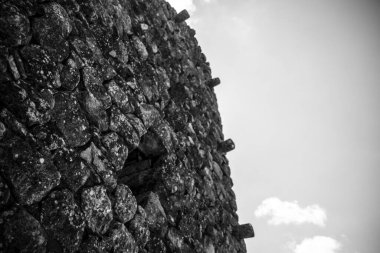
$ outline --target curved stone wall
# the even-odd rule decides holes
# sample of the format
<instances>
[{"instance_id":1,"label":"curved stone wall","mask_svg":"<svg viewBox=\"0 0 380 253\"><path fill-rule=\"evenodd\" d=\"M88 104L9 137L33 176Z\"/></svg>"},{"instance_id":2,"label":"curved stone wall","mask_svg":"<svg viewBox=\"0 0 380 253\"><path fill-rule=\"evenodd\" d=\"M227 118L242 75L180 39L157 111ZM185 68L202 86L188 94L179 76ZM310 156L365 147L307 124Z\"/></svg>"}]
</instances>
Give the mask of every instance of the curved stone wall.
<instances>
[{"instance_id":1,"label":"curved stone wall","mask_svg":"<svg viewBox=\"0 0 380 253\"><path fill-rule=\"evenodd\" d=\"M234 150L234 142L224 139L221 122L213 87L221 82L216 78L212 79L210 67L195 38L195 31L183 22L189 17L186 11L178 13L163 0L144 1L140 0L58 0L54 1L32 0L0 1L0 211L0 252L245 252L244 238L253 236L252 225L238 225L237 210L226 152Z\"/></svg>"}]
</instances>

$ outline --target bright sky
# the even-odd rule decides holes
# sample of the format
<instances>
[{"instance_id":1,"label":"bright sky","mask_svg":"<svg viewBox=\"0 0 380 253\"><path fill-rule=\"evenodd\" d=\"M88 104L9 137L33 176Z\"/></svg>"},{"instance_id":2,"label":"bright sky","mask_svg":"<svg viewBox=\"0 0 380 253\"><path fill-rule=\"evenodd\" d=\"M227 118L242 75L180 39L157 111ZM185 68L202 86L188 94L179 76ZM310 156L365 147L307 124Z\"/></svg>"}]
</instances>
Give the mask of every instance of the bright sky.
<instances>
[{"instance_id":1,"label":"bright sky","mask_svg":"<svg viewBox=\"0 0 380 253\"><path fill-rule=\"evenodd\" d=\"M380 246L380 183L380 69L380 5L375 1L359 0L169 0L178 11L187 8L192 16L188 23L197 31L196 36L211 66L214 77L219 77L222 83L215 88L221 113L226 138L233 138L237 148L228 154L230 162L241 223L253 223L257 237L246 240L248 252L309 253L378 253Z\"/></svg>"}]
</instances>

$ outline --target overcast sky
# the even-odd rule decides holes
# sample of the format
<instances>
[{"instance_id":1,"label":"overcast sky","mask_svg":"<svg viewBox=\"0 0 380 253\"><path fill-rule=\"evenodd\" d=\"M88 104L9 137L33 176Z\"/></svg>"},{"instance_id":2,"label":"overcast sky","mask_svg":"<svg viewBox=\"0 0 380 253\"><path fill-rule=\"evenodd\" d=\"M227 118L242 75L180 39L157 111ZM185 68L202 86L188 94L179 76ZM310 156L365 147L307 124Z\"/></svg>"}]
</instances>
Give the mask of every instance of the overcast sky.
<instances>
[{"instance_id":1,"label":"overcast sky","mask_svg":"<svg viewBox=\"0 0 380 253\"><path fill-rule=\"evenodd\" d=\"M252 223L256 232L256 238L246 240L248 252L279 253L378 253L380 246L380 183L380 51L380 6L376 1L356 0L169 0L177 10L188 9L192 16L188 22L197 32L196 36L211 66L214 77L219 77L223 83L215 88L221 113L225 137L235 140L236 149L228 154L230 162L241 223Z\"/></svg>"}]
</instances>

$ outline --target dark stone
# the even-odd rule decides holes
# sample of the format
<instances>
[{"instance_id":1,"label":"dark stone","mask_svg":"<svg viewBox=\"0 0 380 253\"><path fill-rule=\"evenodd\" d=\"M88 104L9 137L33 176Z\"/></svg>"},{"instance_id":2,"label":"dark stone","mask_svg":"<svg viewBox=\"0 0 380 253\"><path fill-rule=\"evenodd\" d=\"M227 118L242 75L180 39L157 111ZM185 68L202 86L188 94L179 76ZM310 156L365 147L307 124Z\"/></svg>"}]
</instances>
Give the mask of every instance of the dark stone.
<instances>
[{"instance_id":1,"label":"dark stone","mask_svg":"<svg viewBox=\"0 0 380 253\"><path fill-rule=\"evenodd\" d=\"M235 145L233 141L230 139L227 140L219 143L218 144L218 151L224 153L230 152L231 151L235 149Z\"/></svg>"},{"instance_id":2,"label":"dark stone","mask_svg":"<svg viewBox=\"0 0 380 253\"><path fill-rule=\"evenodd\" d=\"M120 40L117 42L115 50L111 50L108 54L112 57L117 59L118 60L122 63L126 64L127 63L129 58L128 49L127 45L122 41Z\"/></svg>"},{"instance_id":3,"label":"dark stone","mask_svg":"<svg viewBox=\"0 0 380 253\"><path fill-rule=\"evenodd\" d=\"M166 253L167 251L167 249L165 243L158 237L154 236L153 235L149 241L148 240L147 246L148 252L155 253Z\"/></svg>"},{"instance_id":4,"label":"dark stone","mask_svg":"<svg viewBox=\"0 0 380 253\"><path fill-rule=\"evenodd\" d=\"M12 74L15 80L18 80L20 77L19 71L18 70L13 56L11 55L10 55L7 60L8 60L8 64L10 69L11 69Z\"/></svg>"},{"instance_id":5,"label":"dark stone","mask_svg":"<svg viewBox=\"0 0 380 253\"><path fill-rule=\"evenodd\" d=\"M116 13L116 20L115 24L117 32L119 38L124 38L128 35L131 35L132 33L132 23L131 18L126 10L122 10L117 12Z\"/></svg>"},{"instance_id":6,"label":"dark stone","mask_svg":"<svg viewBox=\"0 0 380 253\"><path fill-rule=\"evenodd\" d=\"M207 81L206 80L206 85L210 87L211 88L212 88L220 84L220 79L218 78L214 78L212 79L211 79Z\"/></svg>"},{"instance_id":7,"label":"dark stone","mask_svg":"<svg viewBox=\"0 0 380 253\"><path fill-rule=\"evenodd\" d=\"M105 59L101 57L99 57L98 62L96 65L96 67L100 74L102 81L108 81L115 77L117 74L117 73L110 63Z\"/></svg>"},{"instance_id":8,"label":"dark stone","mask_svg":"<svg viewBox=\"0 0 380 253\"><path fill-rule=\"evenodd\" d=\"M138 118L132 114L126 114L126 116L129 121L136 131L138 135L140 138L145 134L147 133L147 130L144 125L142 121Z\"/></svg>"},{"instance_id":9,"label":"dark stone","mask_svg":"<svg viewBox=\"0 0 380 253\"><path fill-rule=\"evenodd\" d=\"M142 61L148 60L147 59L149 55L147 50L144 44L138 37L134 36L133 39L133 44L138 53L139 56Z\"/></svg>"},{"instance_id":10,"label":"dark stone","mask_svg":"<svg viewBox=\"0 0 380 253\"><path fill-rule=\"evenodd\" d=\"M0 175L0 210L4 210L8 203L10 199L11 195L10 190L5 180Z\"/></svg>"},{"instance_id":11,"label":"dark stone","mask_svg":"<svg viewBox=\"0 0 380 253\"><path fill-rule=\"evenodd\" d=\"M152 231L157 231L161 230L165 232L167 218L164 210L161 204L159 197L156 193L152 192L149 192L142 201L142 207L143 207L145 211L147 216L146 220L149 228Z\"/></svg>"},{"instance_id":12,"label":"dark stone","mask_svg":"<svg viewBox=\"0 0 380 253\"><path fill-rule=\"evenodd\" d=\"M217 176L219 180L222 180L223 178L223 172L219 165L219 164L214 161L212 163L212 167L214 172Z\"/></svg>"},{"instance_id":13,"label":"dark stone","mask_svg":"<svg viewBox=\"0 0 380 253\"><path fill-rule=\"evenodd\" d=\"M57 126L64 136L66 140L68 145L72 147L77 147L85 145L89 140L91 136L89 130L89 124L85 116L82 111L79 109L74 111L70 110L66 110L66 112L61 114L61 116L57 122Z\"/></svg>"},{"instance_id":14,"label":"dark stone","mask_svg":"<svg viewBox=\"0 0 380 253\"><path fill-rule=\"evenodd\" d=\"M10 105L12 105L10 109L16 108L21 106L17 104L22 104L23 100L24 102L27 97L27 91L15 82L11 81L12 82L4 82L0 83L0 97L3 103Z\"/></svg>"},{"instance_id":15,"label":"dark stone","mask_svg":"<svg viewBox=\"0 0 380 253\"><path fill-rule=\"evenodd\" d=\"M88 228L93 232L98 234L102 234L106 233L108 229L113 218L111 202L106 192L106 188L102 186L94 186L83 191L81 195L82 200L81 205L87 224Z\"/></svg>"},{"instance_id":16,"label":"dark stone","mask_svg":"<svg viewBox=\"0 0 380 253\"><path fill-rule=\"evenodd\" d=\"M130 230L136 241L136 242L140 249L144 248L150 237L150 231L147 225L146 220L146 214L144 209L140 206L138 206L137 212L133 219L128 223L128 229Z\"/></svg>"},{"instance_id":17,"label":"dark stone","mask_svg":"<svg viewBox=\"0 0 380 253\"><path fill-rule=\"evenodd\" d=\"M86 92L85 97L85 108L90 117L91 120L95 122L96 126L98 127L101 132L107 131L109 126L108 123L108 116L105 110L103 103L96 98L91 92Z\"/></svg>"},{"instance_id":18,"label":"dark stone","mask_svg":"<svg viewBox=\"0 0 380 253\"><path fill-rule=\"evenodd\" d=\"M174 18L174 21L177 23L181 23L188 19L189 17L190 19L190 16L188 12L186 11L188 10L183 10L177 14Z\"/></svg>"},{"instance_id":19,"label":"dark stone","mask_svg":"<svg viewBox=\"0 0 380 253\"><path fill-rule=\"evenodd\" d=\"M70 48L69 43L68 41L64 41L58 44L53 47L44 46L44 48L46 48L54 62L62 63L64 61L70 56Z\"/></svg>"},{"instance_id":20,"label":"dark stone","mask_svg":"<svg viewBox=\"0 0 380 253\"><path fill-rule=\"evenodd\" d=\"M42 203L42 207L41 222L46 232L59 242L62 248L63 248L68 252L75 252L79 248L85 228L85 221L82 213L79 207L75 202L73 194L67 190L63 190L61 191L53 191Z\"/></svg>"},{"instance_id":21,"label":"dark stone","mask_svg":"<svg viewBox=\"0 0 380 253\"><path fill-rule=\"evenodd\" d=\"M110 122L110 129L120 134L125 140L127 144L130 149L133 149L137 147L139 143L139 138L138 134L134 128L126 115L122 113L119 109L112 107L111 111Z\"/></svg>"},{"instance_id":22,"label":"dark stone","mask_svg":"<svg viewBox=\"0 0 380 253\"><path fill-rule=\"evenodd\" d=\"M116 187L115 194L115 199L114 210L117 218L123 223L130 221L134 216L136 212L137 208L137 203L135 198L132 192L129 188L128 186L124 185L121 184Z\"/></svg>"},{"instance_id":23,"label":"dark stone","mask_svg":"<svg viewBox=\"0 0 380 253\"><path fill-rule=\"evenodd\" d=\"M113 245L106 245L110 243L108 242L102 238L99 237L94 235L89 235L89 237L82 242L79 252L90 253L92 253L107 252L107 248L109 248Z\"/></svg>"},{"instance_id":24,"label":"dark stone","mask_svg":"<svg viewBox=\"0 0 380 253\"><path fill-rule=\"evenodd\" d=\"M32 133L36 139L40 141L44 146L47 149L52 151L62 147L66 145L64 138L63 138L59 132L55 130L54 126L50 125L51 124L46 124L44 125L39 125L35 127L32 129Z\"/></svg>"},{"instance_id":25,"label":"dark stone","mask_svg":"<svg viewBox=\"0 0 380 253\"><path fill-rule=\"evenodd\" d=\"M57 121L56 119L60 118L69 111L77 111L81 109L77 100L77 96L73 93L67 92L57 92L54 96L55 103L52 114L53 114L53 119Z\"/></svg>"},{"instance_id":26,"label":"dark stone","mask_svg":"<svg viewBox=\"0 0 380 253\"><path fill-rule=\"evenodd\" d=\"M60 71L60 79L62 87L63 88L70 91L76 88L80 80L80 73L78 69L77 65L73 59L69 58L66 63L62 68Z\"/></svg>"},{"instance_id":27,"label":"dark stone","mask_svg":"<svg viewBox=\"0 0 380 253\"><path fill-rule=\"evenodd\" d=\"M166 150L162 142L157 136L156 134L150 131L148 131L141 139L139 146L139 150L148 156L157 156L166 152Z\"/></svg>"},{"instance_id":28,"label":"dark stone","mask_svg":"<svg viewBox=\"0 0 380 253\"><path fill-rule=\"evenodd\" d=\"M113 132L102 137L102 142L104 146L105 146L107 150L107 154L116 171L120 171L123 167L126 160L128 156L128 149L123 140L119 135Z\"/></svg>"},{"instance_id":29,"label":"dark stone","mask_svg":"<svg viewBox=\"0 0 380 253\"><path fill-rule=\"evenodd\" d=\"M119 109L125 113L128 113L130 110L130 106L128 102L128 95L117 85L115 81L111 81L107 83L106 82L105 86L107 89L108 93L111 97L113 102L117 105Z\"/></svg>"},{"instance_id":30,"label":"dark stone","mask_svg":"<svg viewBox=\"0 0 380 253\"><path fill-rule=\"evenodd\" d=\"M56 2L62 6L67 10L69 14L72 13L78 12L80 9L80 7L76 1L77 0L56 0Z\"/></svg>"},{"instance_id":31,"label":"dark stone","mask_svg":"<svg viewBox=\"0 0 380 253\"><path fill-rule=\"evenodd\" d=\"M184 245L184 241L183 238L175 228L170 228L166 236L167 238L170 250L170 252L183 252Z\"/></svg>"},{"instance_id":32,"label":"dark stone","mask_svg":"<svg viewBox=\"0 0 380 253\"><path fill-rule=\"evenodd\" d=\"M72 147L77 147L82 146L88 142L91 137L89 130L89 123L80 107L76 97L73 94L61 92L54 95L55 103L54 109L52 113L58 128L64 136L68 145Z\"/></svg>"},{"instance_id":33,"label":"dark stone","mask_svg":"<svg viewBox=\"0 0 380 253\"><path fill-rule=\"evenodd\" d=\"M19 8L20 12L25 14L26 16L30 17L36 15L37 11L37 4L35 0L13 0L12 3L13 4Z\"/></svg>"},{"instance_id":34,"label":"dark stone","mask_svg":"<svg viewBox=\"0 0 380 253\"><path fill-rule=\"evenodd\" d=\"M93 53L87 44L88 43L86 43L78 38L75 38L70 41L70 42L75 51L86 66L90 66L94 64L95 60L95 55L94 57Z\"/></svg>"},{"instance_id":35,"label":"dark stone","mask_svg":"<svg viewBox=\"0 0 380 253\"><path fill-rule=\"evenodd\" d=\"M138 113L138 115L143 122L146 128L147 129L148 129L155 124L158 119L160 118L160 114L156 108L152 105L148 104L140 104L137 111Z\"/></svg>"},{"instance_id":36,"label":"dark stone","mask_svg":"<svg viewBox=\"0 0 380 253\"><path fill-rule=\"evenodd\" d=\"M48 112L52 107L54 103L51 99L52 99L52 95L47 93L44 89L39 92L29 91L30 84L23 81L16 82L4 83L0 84L0 98L4 103L8 104L8 108L16 114L16 116L20 118L22 122L30 126L38 124L44 124L50 120L50 116Z\"/></svg>"},{"instance_id":37,"label":"dark stone","mask_svg":"<svg viewBox=\"0 0 380 253\"><path fill-rule=\"evenodd\" d=\"M23 112L27 120L27 124L30 126L32 125L39 124L41 125L47 123L50 119L50 115L40 112L36 107L37 107L35 103L30 99L27 99L24 101L24 105Z\"/></svg>"},{"instance_id":38,"label":"dark stone","mask_svg":"<svg viewBox=\"0 0 380 253\"><path fill-rule=\"evenodd\" d=\"M61 86L60 78L58 69L56 64L47 50L42 48L37 45L30 45L22 48L20 52L26 66L26 73L28 77L37 85L42 87L51 88L57 88Z\"/></svg>"},{"instance_id":39,"label":"dark stone","mask_svg":"<svg viewBox=\"0 0 380 253\"><path fill-rule=\"evenodd\" d=\"M81 158L85 160L89 166L90 165L93 168L100 177L105 185L106 186L111 190L115 188L117 184L116 180L116 176L112 169L112 165L110 163L103 155L100 149L93 143L91 143L91 144L86 150L82 151L81 156Z\"/></svg>"},{"instance_id":40,"label":"dark stone","mask_svg":"<svg viewBox=\"0 0 380 253\"><path fill-rule=\"evenodd\" d=\"M36 104L36 109L44 113L48 112L49 114L52 109L53 109L55 105L55 101L54 94L52 90L53 89L43 89L38 92L31 92L30 95L31 100Z\"/></svg>"},{"instance_id":41,"label":"dark stone","mask_svg":"<svg viewBox=\"0 0 380 253\"><path fill-rule=\"evenodd\" d=\"M130 232L127 230L124 224L117 222L115 222L110 229L108 238L107 239L109 246L110 244L109 248L115 252L115 253L130 252L132 253L137 252L136 244L134 239Z\"/></svg>"},{"instance_id":42,"label":"dark stone","mask_svg":"<svg viewBox=\"0 0 380 253\"><path fill-rule=\"evenodd\" d=\"M39 201L48 194L50 190L59 185L61 176L54 165L50 162L49 158L35 151L26 143L23 143L21 140L13 145L12 152L13 160L12 167L8 169L6 173L13 187L16 196L19 202L24 205L30 205Z\"/></svg>"},{"instance_id":43,"label":"dark stone","mask_svg":"<svg viewBox=\"0 0 380 253\"><path fill-rule=\"evenodd\" d=\"M55 159L55 164L62 176L62 180L67 186L70 189L74 192L78 191L86 182L90 176L91 171L88 167L80 158L77 153L74 152L74 150L69 150L59 149L55 154L54 161Z\"/></svg>"},{"instance_id":44,"label":"dark stone","mask_svg":"<svg viewBox=\"0 0 380 253\"><path fill-rule=\"evenodd\" d=\"M0 43L3 44L3 43L9 46L17 46L24 45L29 42L30 38L30 23L27 17L21 13L18 8L12 5L6 4L1 4L0 9Z\"/></svg>"},{"instance_id":45,"label":"dark stone","mask_svg":"<svg viewBox=\"0 0 380 253\"><path fill-rule=\"evenodd\" d=\"M90 67L85 67L83 70L83 80L87 90L90 93L99 101L103 104L102 105L103 109L108 109L112 105L111 98L108 94L106 89L102 84L102 82L97 72L94 68Z\"/></svg>"},{"instance_id":46,"label":"dark stone","mask_svg":"<svg viewBox=\"0 0 380 253\"><path fill-rule=\"evenodd\" d=\"M189 238L194 238L198 237L199 229L199 228L194 220L194 217L190 214L184 214L182 215L178 225L178 228L181 232L184 237Z\"/></svg>"},{"instance_id":47,"label":"dark stone","mask_svg":"<svg viewBox=\"0 0 380 253\"><path fill-rule=\"evenodd\" d=\"M4 229L2 232L4 240L3 243L8 252L45 252L46 248L47 241L47 237L45 232L39 222L32 216L26 211L21 209L16 212L11 218L5 222Z\"/></svg>"},{"instance_id":48,"label":"dark stone","mask_svg":"<svg viewBox=\"0 0 380 253\"><path fill-rule=\"evenodd\" d=\"M156 134L165 148L168 152L172 151L173 146L175 145L177 141L176 136L173 130L167 122L163 120L158 124L156 124L153 128L152 126L152 131Z\"/></svg>"},{"instance_id":49,"label":"dark stone","mask_svg":"<svg viewBox=\"0 0 380 253\"><path fill-rule=\"evenodd\" d=\"M16 66L19 73L22 79L26 79L27 76L26 75L25 68L22 60L18 51L19 50L15 50L14 53L14 57Z\"/></svg>"},{"instance_id":50,"label":"dark stone","mask_svg":"<svg viewBox=\"0 0 380 253\"><path fill-rule=\"evenodd\" d=\"M60 4L54 3L49 3L43 6L44 15L41 17L35 18L33 22L33 34L38 43L43 46L47 46L53 48L57 47L63 40L67 38L72 29L69 17L65 10Z\"/></svg>"},{"instance_id":51,"label":"dark stone","mask_svg":"<svg viewBox=\"0 0 380 253\"><path fill-rule=\"evenodd\" d=\"M0 111L0 119L13 131L21 136L26 136L29 134L28 131L24 125L16 119L14 115L8 110L5 107L4 109Z\"/></svg>"},{"instance_id":52,"label":"dark stone","mask_svg":"<svg viewBox=\"0 0 380 253\"><path fill-rule=\"evenodd\" d=\"M248 223L248 224L239 225L234 227L232 233L236 238L241 239L254 237L255 235L252 225Z\"/></svg>"}]
</instances>

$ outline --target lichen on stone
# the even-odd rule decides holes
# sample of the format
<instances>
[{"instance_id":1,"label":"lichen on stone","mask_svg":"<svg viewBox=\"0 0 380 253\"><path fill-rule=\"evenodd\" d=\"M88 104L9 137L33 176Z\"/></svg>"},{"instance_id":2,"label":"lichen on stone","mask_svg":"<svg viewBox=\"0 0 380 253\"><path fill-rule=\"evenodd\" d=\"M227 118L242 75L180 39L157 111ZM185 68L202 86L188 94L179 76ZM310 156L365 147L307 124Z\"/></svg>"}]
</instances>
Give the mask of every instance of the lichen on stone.
<instances>
[{"instance_id":1,"label":"lichen on stone","mask_svg":"<svg viewBox=\"0 0 380 253\"><path fill-rule=\"evenodd\" d=\"M81 205L88 228L93 232L101 235L102 234L106 233L113 219L112 207L111 202L106 192L106 188L102 186L95 186L90 188L83 190L81 197Z\"/></svg>"}]
</instances>

